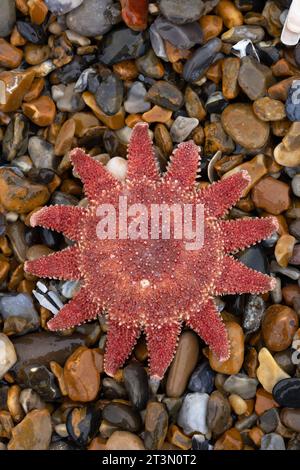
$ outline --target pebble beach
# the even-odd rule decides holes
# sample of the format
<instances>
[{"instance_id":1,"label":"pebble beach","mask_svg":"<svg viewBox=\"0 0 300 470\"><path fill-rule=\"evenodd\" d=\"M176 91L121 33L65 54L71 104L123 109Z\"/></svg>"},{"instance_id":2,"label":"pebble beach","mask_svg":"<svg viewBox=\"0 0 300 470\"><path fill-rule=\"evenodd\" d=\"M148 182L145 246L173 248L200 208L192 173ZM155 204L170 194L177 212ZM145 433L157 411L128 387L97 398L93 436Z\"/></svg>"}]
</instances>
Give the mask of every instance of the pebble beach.
<instances>
[{"instance_id":1,"label":"pebble beach","mask_svg":"<svg viewBox=\"0 0 300 470\"><path fill-rule=\"evenodd\" d=\"M286 46L280 39L292 0L119 0L2 0L0 16L0 450L162 450L200 451L229 450L300 450L300 45ZM163 379L155 387L149 378L148 353L145 336L141 335L129 358L112 378L104 372L104 362L108 325L107 316L58 332L50 331L46 324L79 290L79 282L39 278L24 271L24 263L66 248L71 242L59 232L29 224L32 214L48 205L88 206L82 183L71 165L70 152L80 146L120 182L124 182L127 171L127 147L134 125L140 122L147 122L161 174L166 171L173 148L190 139L201 148L201 175L196 183L201 189L246 169L249 175L249 182L240 199L225 217L229 219L274 216L279 229L270 237L235 254L236 259L248 267L272 276L276 282L273 290L267 293L217 296L215 302L226 326L231 347L230 359L219 361L196 333L184 326L180 335L175 356Z\"/></svg>"}]
</instances>

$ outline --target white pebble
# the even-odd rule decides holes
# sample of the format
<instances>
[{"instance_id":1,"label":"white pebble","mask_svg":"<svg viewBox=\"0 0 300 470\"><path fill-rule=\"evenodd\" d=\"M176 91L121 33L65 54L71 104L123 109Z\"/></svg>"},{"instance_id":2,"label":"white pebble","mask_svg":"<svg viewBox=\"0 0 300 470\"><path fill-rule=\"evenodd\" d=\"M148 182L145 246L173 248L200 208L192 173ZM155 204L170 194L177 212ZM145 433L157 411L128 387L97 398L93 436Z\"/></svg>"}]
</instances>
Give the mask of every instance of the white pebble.
<instances>
[{"instance_id":1,"label":"white pebble","mask_svg":"<svg viewBox=\"0 0 300 470\"><path fill-rule=\"evenodd\" d=\"M127 160L121 157L114 157L107 163L106 167L109 173L114 176L114 177L120 181L124 181L126 177L127 171Z\"/></svg>"},{"instance_id":2,"label":"white pebble","mask_svg":"<svg viewBox=\"0 0 300 470\"><path fill-rule=\"evenodd\" d=\"M2 333L0 333L0 380L4 376L9 369L16 363L17 359L16 353L14 347L12 343L6 335Z\"/></svg>"}]
</instances>

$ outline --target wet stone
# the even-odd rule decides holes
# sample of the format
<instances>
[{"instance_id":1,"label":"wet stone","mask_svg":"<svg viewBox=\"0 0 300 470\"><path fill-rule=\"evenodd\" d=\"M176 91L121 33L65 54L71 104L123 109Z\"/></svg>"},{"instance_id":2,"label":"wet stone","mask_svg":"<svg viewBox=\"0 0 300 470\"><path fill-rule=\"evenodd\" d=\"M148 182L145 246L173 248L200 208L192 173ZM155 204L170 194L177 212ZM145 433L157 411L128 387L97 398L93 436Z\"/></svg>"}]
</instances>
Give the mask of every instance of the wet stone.
<instances>
[{"instance_id":1,"label":"wet stone","mask_svg":"<svg viewBox=\"0 0 300 470\"><path fill-rule=\"evenodd\" d=\"M262 324L262 332L263 338L267 347L270 351L282 351L288 348L292 344L293 337L297 330L299 324L298 317L295 311L288 307L283 305L272 305L266 309Z\"/></svg>"},{"instance_id":2,"label":"wet stone","mask_svg":"<svg viewBox=\"0 0 300 470\"><path fill-rule=\"evenodd\" d=\"M69 13L66 18L68 28L79 34L90 37L102 35L111 29L112 25L109 20L109 16L106 12L107 8L112 5L112 0L85 0L79 7Z\"/></svg>"},{"instance_id":3,"label":"wet stone","mask_svg":"<svg viewBox=\"0 0 300 470\"><path fill-rule=\"evenodd\" d=\"M3 95L0 102L0 111L6 112L10 112L15 111L19 108L22 102L24 95L30 90L32 83L34 79L34 72L29 70L30 71L6 71L0 72L0 83Z\"/></svg>"},{"instance_id":4,"label":"wet stone","mask_svg":"<svg viewBox=\"0 0 300 470\"><path fill-rule=\"evenodd\" d=\"M13 345L9 338L3 333L0 333L0 379L4 376L9 369L15 364L17 360L17 356Z\"/></svg>"},{"instance_id":5,"label":"wet stone","mask_svg":"<svg viewBox=\"0 0 300 470\"><path fill-rule=\"evenodd\" d=\"M111 65L121 61L141 57L146 53L148 46L144 33L140 32L135 32L128 28L120 28L106 35L102 43L103 47L98 59L105 64Z\"/></svg>"},{"instance_id":6,"label":"wet stone","mask_svg":"<svg viewBox=\"0 0 300 470\"><path fill-rule=\"evenodd\" d=\"M124 386L112 378L106 376L103 380L101 389L105 397L105 398L110 399L123 398L127 398L127 392Z\"/></svg>"},{"instance_id":7,"label":"wet stone","mask_svg":"<svg viewBox=\"0 0 300 470\"><path fill-rule=\"evenodd\" d=\"M165 81L157 81L149 90L145 98L152 103L171 110L176 111L182 106L184 98L180 90L174 85Z\"/></svg>"},{"instance_id":8,"label":"wet stone","mask_svg":"<svg viewBox=\"0 0 300 470\"><path fill-rule=\"evenodd\" d=\"M138 363L133 362L124 368L124 384L128 394L130 400L136 409L143 410L146 406L148 399L148 381L147 374L144 368Z\"/></svg>"},{"instance_id":9,"label":"wet stone","mask_svg":"<svg viewBox=\"0 0 300 470\"><path fill-rule=\"evenodd\" d=\"M30 212L37 207L45 204L49 198L49 193L47 187L43 185L30 183L30 181L20 176L11 169L7 168L0 168L0 188L1 194L0 199L1 203L7 210L16 212L21 214Z\"/></svg>"},{"instance_id":10,"label":"wet stone","mask_svg":"<svg viewBox=\"0 0 300 470\"><path fill-rule=\"evenodd\" d=\"M179 49L189 49L196 45L202 43L202 32L200 27L197 22L188 23L190 24L177 25L165 19L160 15L153 24L154 28L163 39L169 42ZM153 48L156 53L154 46Z\"/></svg>"},{"instance_id":11,"label":"wet stone","mask_svg":"<svg viewBox=\"0 0 300 470\"><path fill-rule=\"evenodd\" d=\"M97 351L81 346L69 357L64 366L64 379L68 395L73 401L89 402L95 399L100 389L100 373L102 365L99 361L101 358Z\"/></svg>"},{"instance_id":12,"label":"wet stone","mask_svg":"<svg viewBox=\"0 0 300 470\"><path fill-rule=\"evenodd\" d=\"M61 397L60 391L56 383L54 375L50 371L45 365L32 364L23 368L22 372L22 376L18 380L19 384L26 387L31 388L39 394L44 400L49 401L55 401Z\"/></svg>"},{"instance_id":13,"label":"wet stone","mask_svg":"<svg viewBox=\"0 0 300 470\"><path fill-rule=\"evenodd\" d=\"M97 104L99 105L103 112L109 115L113 115L117 113L122 105L123 95L123 84L121 80L114 74L110 74L103 79L97 91L95 96Z\"/></svg>"},{"instance_id":14,"label":"wet stone","mask_svg":"<svg viewBox=\"0 0 300 470\"><path fill-rule=\"evenodd\" d=\"M173 140L173 142L178 142L178 143L182 142L187 139L187 138L191 133L197 126L199 123L198 119L181 116L178 116L173 123L170 130L170 134Z\"/></svg>"},{"instance_id":15,"label":"wet stone","mask_svg":"<svg viewBox=\"0 0 300 470\"><path fill-rule=\"evenodd\" d=\"M77 408L73 408L68 415L67 418L66 426L68 433L76 444L79 446L85 446L91 441L94 436L98 431L100 425L101 417L101 411L92 406Z\"/></svg>"},{"instance_id":16,"label":"wet stone","mask_svg":"<svg viewBox=\"0 0 300 470\"><path fill-rule=\"evenodd\" d=\"M0 37L4 37L8 36L11 32L15 23L16 19L16 10L14 2L10 0L2 0L1 5L0 26Z\"/></svg>"},{"instance_id":17,"label":"wet stone","mask_svg":"<svg viewBox=\"0 0 300 470\"><path fill-rule=\"evenodd\" d=\"M28 141L28 136L29 126L27 118L20 113L16 113L13 117L6 129L3 140L2 144L3 152L3 156L9 161L11 161L17 157L25 154L27 149Z\"/></svg>"},{"instance_id":18,"label":"wet stone","mask_svg":"<svg viewBox=\"0 0 300 470\"><path fill-rule=\"evenodd\" d=\"M300 378L289 378L279 381L275 386L273 390L273 394L274 398L279 405L290 408L300 408Z\"/></svg>"},{"instance_id":19,"label":"wet stone","mask_svg":"<svg viewBox=\"0 0 300 470\"><path fill-rule=\"evenodd\" d=\"M25 368L38 365L43 365L48 366L50 361L55 361L62 365L64 364L66 360L76 348L84 343L84 339L81 335L73 334L72 337L62 337L46 332L40 332L36 333L31 333L24 336L12 339L18 357L18 361L13 370L18 380L21 380L24 373Z\"/></svg>"},{"instance_id":20,"label":"wet stone","mask_svg":"<svg viewBox=\"0 0 300 470\"><path fill-rule=\"evenodd\" d=\"M209 364L206 360L196 368L193 373L189 381L188 385L188 389L192 392L197 392L210 394L213 391L214 387L215 372L210 368Z\"/></svg>"},{"instance_id":21,"label":"wet stone","mask_svg":"<svg viewBox=\"0 0 300 470\"><path fill-rule=\"evenodd\" d=\"M158 450L162 448L164 442L167 434L168 428L168 414L166 408L163 403L153 402L149 402L147 405L145 419L145 430L144 439L145 447L148 449Z\"/></svg>"},{"instance_id":22,"label":"wet stone","mask_svg":"<svg viewBox=\"0 0 300 470\"><path fill-rule=\"evenodd\" d=\"M179 0L162 0L159 4L160 10L163 16L168 20L176 24L180 24L189 23L199 19L204 10L203 0L189 0L183 3Z\"/></svg>"},{"instance_id":23,"label":"wet stone","mask_svg":"<svg viewBox=\"0 0 300 470\"><path fill-rule=\"evenodd\" d=\"M226 392L239 395L242 398L246 400L254 397L256 393L256 390L258 383L257 379L251 378L244 374L238 374L236 375L232 375L225 380L223 387Z\"/></svg>"},{"instance_id":24,"label":"wet stone","mask_svg":"<svg viewBox=\"0 0 300 470\"><path fill-rule=\"evenodd\" d=\"M203 46L196 50L190 58L186 62L183 69L183 78L188 82L195 82L201 79L205 74L209 67L214 61L217 54L221 49L222 43L219 38L214 38L209 41Z\"/></svg>"},{"instance_id":25,"label":"wet stone","mask_svg":"<svg viewBox=\"0 0 300 470\"><path fill-rule=\"evenodd\" d=\"M0 297L0 312L4 322L4 332L8 334L24 334L30 331L36 330L40 325L40 318L34 306L32 298L29 294L21 293L19 294L8 294ZM19 324L20 328L17 328Z\"/></svg>"},{"instance_id":26,"label":"wet stone","mask_svg":"<svg viewBox=\"0 0 300 470\"><path fill-rule=\"evenodd\" d=\"M285 450L285 444L283 438L278 434L274 433L270 433L263 436L261 440L261 445L260 449L263 450Z\"/></svg>"},{"instance_id":27,"label":"wet stone","mask_svg":"<svg viewBox=\"0 0 300 470\"><path fill-rule=\"evenodd\" d=\"M187 394L184 398L182 406L179 412L177 423L183 428L185 434L191 434L195 432L199 432L206 435L207 429L208 431L206 422L209 394L196 392Z\"/></svg>"},{"instance_id":28,"label":"wet stone","mask_svg":"<svg viewBox=\"0 0 300 470\"><path fill-rule=\"evenodd\" d=\"M260 326L265 309L265 303L261 296L252 294L249 297L245 306L243 317L243 326L247 332L254 332L258 330Z\"/></svg>"},{"instance_id":29,"label":"wet stone","mask_svg":"<svg viewBox=\"0 0 300 470\"><path fill-rule=\"evenodd\" d=\"M103 418L113 425L125 431L134 432L138 432L141 427L141 419L137 411L134 410L129 406L122 403L114 403L112 402L104 407L102 414Z\"/></svg>"}]
</instances>

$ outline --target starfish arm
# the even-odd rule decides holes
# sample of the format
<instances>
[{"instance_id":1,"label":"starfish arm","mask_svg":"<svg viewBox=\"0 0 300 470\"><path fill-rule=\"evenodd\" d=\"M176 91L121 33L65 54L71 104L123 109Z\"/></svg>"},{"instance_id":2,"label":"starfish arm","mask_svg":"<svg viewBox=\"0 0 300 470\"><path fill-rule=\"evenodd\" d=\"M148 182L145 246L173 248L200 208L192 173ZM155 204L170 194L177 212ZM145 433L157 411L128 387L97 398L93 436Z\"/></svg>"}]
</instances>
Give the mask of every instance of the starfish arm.
<instances>
[{"instance_id":1,"label":"starfish arm","mask_svg":"<svg viewBox=\"0 0 300 470\"><path fill-rule=\"evenodd\" d=\"M38 259L26 262L24 267L25 271L39 277L46 277L63 280L79 280L81 276L78 265L79 251L78 246L72 246L60 251Z\"/></svg>"},{"instance_id":2,"label":"starfish arm","mask_svg":"<svg viewBox=\"0 0 300 470\"><path fill-rule=\"evenodd\" d=\"M200 161L199 151L199 147L195 145L193 141L190 141L181 143L178 147L173 153L171 157L169 167L164 179L165 182L172 181L177 181L183 189L191 189L194 187L198 169Z\"/></svg>"},{"instance_id":3,"label":"starfish arm","mask_svg":"<svg viewBox=\"0 0 300 470\"><path fill-rule=\"evenodd\" d=\"M181 329L181 325L178 321L177 323L170 323L159 326L149 325L145 327L149 357L150 373L152 377L159 380L163 377L166 370L170 364L175 354L178 338Z\"/></svg>"},{"instance_id":4,"label":"starfish arm","mask_svg":"<svg viewBox=\"0 0 300 470\"><path fill-rule=\"evenodd\" d=\"M147 123L138 123L133 129L128 147L128 165L127 178L129 181L137 179L140 180L143 176L152 181L159 181L160 177L158 166L155 157L152 142L149 135Z\"/></svg>"},{"instance_id":5,"label":"starfish arm","mask_svg":"<svg viewBox=\"0 0 300 470\"><path fill-rule=\"evenodd\" d=\"M84 185L84 190L87 196L91 200L98 200L100 194L104 191L109 191L115 188L118 184L117 180L114 179L101 163L97 161L87 154L80 148L75 148L70 154L70 158L74 166L75 171L77 172Z\"/></svg>"},{"instance_id":6,"label":"starfish arm","mask_svg":"<svg viewBox=\"0 0 300 470\"><path fill-rule=\"evenodd\" d=\"M57 205L53 206L45 207L32 215L30 221L32 227L39 226L61 232L71 240L78 241L80 237L80 229L83 217L85 216L86 212L85 208L74 206Z\"/></svg>"},{"instance_id":7,"label":"starfish arm","mask_svg":"<svg viewBox=\"0 0 300 470\"><path fill-rule=\"evenodd\" d=\"M67 329L81 324L93 319L97 318L99 310L99 306L94 303L90 300L88 291L84 288L81 288L79 292L61 309L59 313L52 318L47 324L48 328L52 331L57 331Z\"/></svg>"},{"instance_id":8,"label":"starfish arm","mask_svg":"<svg viewBox=\"0 0 300 470\"><path fill-rule=\"evenodd\" d=\"M230 256L225 256L223 260L222 272L214 288L214 293L218 295L250 293L255 294L263 293L272 290L275 286L275 279L269 276L249 268L244 265Z\"/></svg>"},{"instance_id":9,"label":"starfish arm","mask_svg":"<svg viewBox=\"0 0 300 470\"><path fill-rule=\"evenodd\" d=\"M214 183L208 187L200 191L199 196L199 202L204 204L212 217L223 217L229 209L239 200L244 190L249 183L250 178L247 172L243 170L221 181Z\"/></svg>"},{"instance_id":10,"label":"starfish arm","mask_svg":"<svg viewBox=\"0 0 300 470\"><path fill-rule=\"evenodd\" d=\"M106 373L111 376L114 376L118 369L121 367L132 351L140 333L139 327L133 325L121 324L116 320L109 320L107 339L107 343L104 362L105 364L104 368Z\"/></svg>"},{"instance_id":11,"label":"starfish arm","mask_svg":"<svg viewBox=\"0 0 300 470\"><path fill-rule=\"evenodd\" d=\"M209 299L199 310L190 314L186 322L188 326L196 332L207 344L220 360L227 360L229 357L230 351L227 331L222 319L212 299Z\"/></svg>"},{"instance_id":12,"label":"starfish arm","mask_svg":"<svg viewBox=\"0 0 300 470\"><path fill-rule=\"evenodd\" d=\"M225 220L220 221L220 227L222 231L222 237L224 241L224 249L226 253L231 253L245 248L272 235L278 228L278 223L276 217L266 217L264 218L249 218L229 221Z\"/></svg>"}]
</instances>

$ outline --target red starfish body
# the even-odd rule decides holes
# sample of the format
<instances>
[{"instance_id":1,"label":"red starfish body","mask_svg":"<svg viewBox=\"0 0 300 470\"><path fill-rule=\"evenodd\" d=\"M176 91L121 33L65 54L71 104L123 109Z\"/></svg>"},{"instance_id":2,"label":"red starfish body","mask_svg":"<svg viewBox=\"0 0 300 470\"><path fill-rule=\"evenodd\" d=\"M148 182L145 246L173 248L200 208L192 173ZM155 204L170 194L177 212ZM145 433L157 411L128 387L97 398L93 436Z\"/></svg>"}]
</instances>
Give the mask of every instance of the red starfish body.
<instances>
[{"instance_id":1,"label":"red starfish body","mask_svg":"<svg viewBox=\"0 0 300 470\"><path fill-rule=\"evenodd\" d=\"M95 318L105 310L108 314L109 325L105 361L105 371L112 376L129 356L141 332L145 332L149 351L150 373L156 378L161 378L174 356L179 333L183 322L197 333L221 360L228 359L230 350L225 326L214 304L213 295L241 293L263 293L273 288L274 279L248 268L234 259L231 254L271 235L277 229L277 221L273 218L252 218L230 221L222 218L237 201L250 180L247 172L241 172L197 192L195 183L199 162L199 149L192 141L181 143L173 153L167 173L161 177L156 163L147 124L137 124L133 130L128 150L128 169L126 182L116 181L102 165L79 149L71 151L71 159L77 173L83 182L89 204L87 208L64 206L54 206L46 207L33 214L31 221L32 227L38 225L59 231L75 242L72 246L54 254L26 263L25 270L37 276L59 279L81 280L81 291L47 324L51 330L62 330ZM204 205L204 244L200 249L186 250L185 239L119 239L99 239L97 232L99 204L111 204L118 213L120 196L126 199L128 205L141 204L149 210L155 204Z\"/></svg>"}]
</instances>

